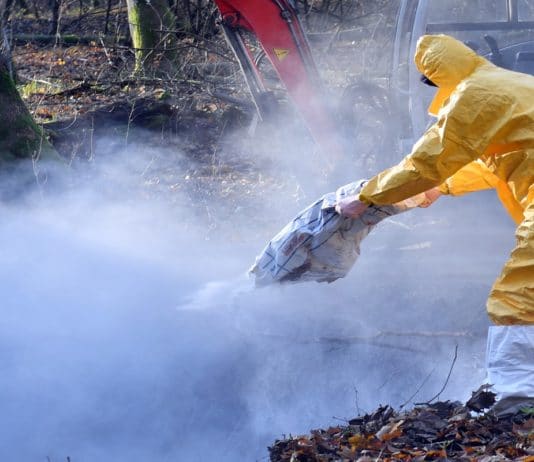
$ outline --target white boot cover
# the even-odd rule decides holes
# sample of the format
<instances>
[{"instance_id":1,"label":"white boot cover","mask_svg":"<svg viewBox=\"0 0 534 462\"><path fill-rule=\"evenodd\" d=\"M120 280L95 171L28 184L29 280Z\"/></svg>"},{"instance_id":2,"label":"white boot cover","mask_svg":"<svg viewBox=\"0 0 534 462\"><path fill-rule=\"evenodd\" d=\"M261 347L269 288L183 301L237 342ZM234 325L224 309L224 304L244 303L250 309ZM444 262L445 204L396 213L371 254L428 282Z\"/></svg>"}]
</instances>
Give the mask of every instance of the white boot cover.
<instances>
[{"instance_id":1,"label":"white boot cover","mask_svg":"<svg viewBox=\"0 0 534 462\"><path fill-rule=\"evenodd\" d=\"M524 407L534 407L534 326L491 326L488 332L487 352L486 356L488 381L492 385L498 401L492 410L498 415L510 414L518 411Z\"/></svg>"}]
</instances>

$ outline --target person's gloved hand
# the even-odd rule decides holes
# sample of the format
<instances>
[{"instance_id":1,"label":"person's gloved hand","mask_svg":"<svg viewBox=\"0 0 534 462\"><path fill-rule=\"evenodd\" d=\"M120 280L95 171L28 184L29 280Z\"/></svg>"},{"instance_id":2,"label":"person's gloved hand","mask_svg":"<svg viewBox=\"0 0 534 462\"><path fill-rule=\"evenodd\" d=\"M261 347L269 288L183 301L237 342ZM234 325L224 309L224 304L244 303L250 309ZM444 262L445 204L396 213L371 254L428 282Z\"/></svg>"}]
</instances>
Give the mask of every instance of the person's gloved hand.
<instances>
[{"instance_id":1,"label":"person's gloved hand","mask_svg":"<svg viewBox=\"0 0 534 462\"><path fill-rule=\"evenodd\" d=\"M335 207L337 213L338 213L342 216L349 218L356 218L363 214L369 205L363 202L358 199L360 197L357 195L352 195L344 198L338 201Z\"/></svg>"},{"instance_id":2,"label":"person's gloved hand","mask_svg":"<svg viewBox=\"0 0 534 462\"><path fill-rule=\"evenodd\" d=\"M439 190L437 186L433 188L424 192L425 199L421 204L420 202L419 207L424 208L426 208L433 204L442 194Z\"/></svg>"}]
</instances>

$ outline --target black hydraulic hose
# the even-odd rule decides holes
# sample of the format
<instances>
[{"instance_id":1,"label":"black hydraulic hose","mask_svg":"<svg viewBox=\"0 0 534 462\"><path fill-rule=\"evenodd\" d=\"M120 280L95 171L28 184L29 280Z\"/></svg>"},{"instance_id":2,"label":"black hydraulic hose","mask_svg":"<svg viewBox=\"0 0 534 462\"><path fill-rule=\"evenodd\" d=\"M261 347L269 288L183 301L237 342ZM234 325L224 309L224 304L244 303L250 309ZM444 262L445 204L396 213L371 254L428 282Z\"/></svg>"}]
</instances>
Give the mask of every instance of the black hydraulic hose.
<instances>
[{"instance_id":1,"label":"black hydraulic hose","mask_svg":"<svg viewBox=\"0 0 534 462\"><path fill-rule=\"evenodd\" d=\"M308 72L312 73L314 78L316 79L319 77L315 74L316 70L313 62L310 62L310 58L304 49L301 42L301 38L297 33L294 26L293 19L294 15L296 17L295 11L291 11L283 4L278 0L271 0L280 10L281 17L285 20L288 25L291 34L300 56ZM306 44L308 49L309 49L308 43Z\"/></svg>"},{"instance_id":2,"label":"black hydraulic hose","mask_svg":"<svg viewBox=\"0 0 534 462\"><path fill-rule=\"evenodd\" d=\"M246 79L248 85L255 100L265 89L262 82L258 78L255 72L246 49L246 47L240 34L238 29L223 23L223 29L232 49L236 55L239 64L240 64Z\"/></svg>"}]
</instances>

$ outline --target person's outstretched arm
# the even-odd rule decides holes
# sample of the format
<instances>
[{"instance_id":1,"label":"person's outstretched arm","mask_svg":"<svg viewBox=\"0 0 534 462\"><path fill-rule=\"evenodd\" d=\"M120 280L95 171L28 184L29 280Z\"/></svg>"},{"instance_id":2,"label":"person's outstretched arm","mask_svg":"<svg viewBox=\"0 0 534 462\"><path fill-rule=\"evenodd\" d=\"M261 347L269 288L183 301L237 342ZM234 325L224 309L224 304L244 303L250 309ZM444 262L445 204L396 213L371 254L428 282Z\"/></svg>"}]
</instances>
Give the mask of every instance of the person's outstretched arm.
<instances>
[{"instance_id":1,"label":"person's outstretched arm","mask_svg":"<svg viewBox=\"0 0 534 462\"><path fill-rule=\"evenodd\" d=\"M438 120L415 144L410 154L399 164L376 175L363 188L359 198L363 203L379 205L390 205L429 190L440 185L462 168L481 156L498 133L502 134L510 117L512 106L505 95L491 95L472 83L452 94L449 102L440 112Z\"/></svg>"}]
</instances>

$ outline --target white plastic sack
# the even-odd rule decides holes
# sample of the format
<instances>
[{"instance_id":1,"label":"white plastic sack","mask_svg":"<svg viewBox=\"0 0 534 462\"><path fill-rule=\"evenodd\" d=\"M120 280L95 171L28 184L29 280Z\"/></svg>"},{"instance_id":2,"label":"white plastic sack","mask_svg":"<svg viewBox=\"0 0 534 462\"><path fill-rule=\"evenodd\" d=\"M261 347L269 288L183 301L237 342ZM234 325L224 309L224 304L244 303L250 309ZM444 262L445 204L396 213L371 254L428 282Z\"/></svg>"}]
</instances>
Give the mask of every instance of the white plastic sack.
<instances>
[{"instance_id":1,"label":"white plastic sack","mask_svg":"<svg viewBox=\"0 0 534 462\"><path fill-rule=\"evenodd\" d=\"M391 206L371 206L357 219L344 218L335 211L335 206L338 200L358 193L367 180L361 180L341 187L336 191L325 195L301 212L270 241L250 270L250 274L254 277L256 286L263 286L275 283L313 281L322 282L331 282L346 275L354 264L360 253L360 243L379 222L388 217L415 207L425 199L423 194Z\"/></svg>"},{"instance_id":2,"label":"white plastic sack","mask_svg":"<svg viewBox=\"0 0 534 462\"><path fill-rule=\"evenodd\" d=\"M488 382L493 385L492 390L496 393L498 402L494 409L499 413L512 412L526 405L534 406L534 326L491 326L488 331L488 338L486 358Z\"/></svg>"}]
</instances>

